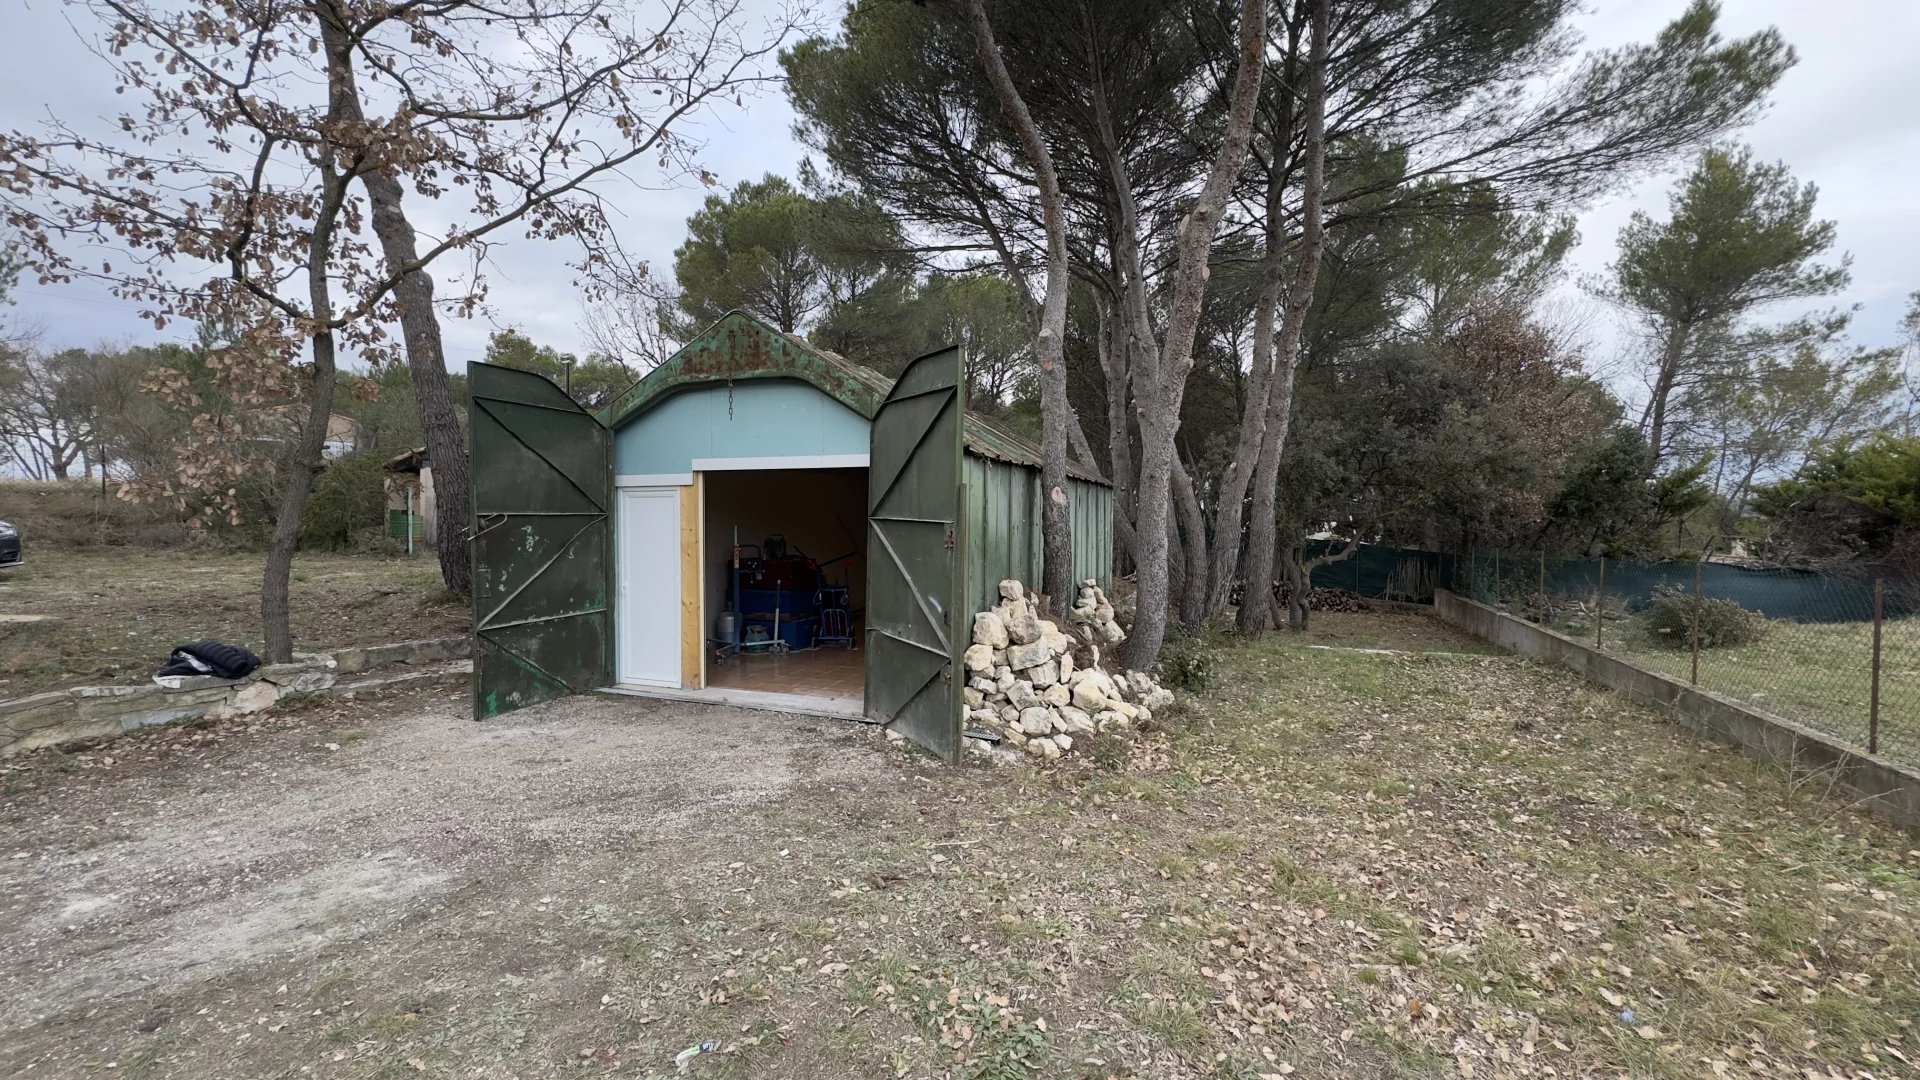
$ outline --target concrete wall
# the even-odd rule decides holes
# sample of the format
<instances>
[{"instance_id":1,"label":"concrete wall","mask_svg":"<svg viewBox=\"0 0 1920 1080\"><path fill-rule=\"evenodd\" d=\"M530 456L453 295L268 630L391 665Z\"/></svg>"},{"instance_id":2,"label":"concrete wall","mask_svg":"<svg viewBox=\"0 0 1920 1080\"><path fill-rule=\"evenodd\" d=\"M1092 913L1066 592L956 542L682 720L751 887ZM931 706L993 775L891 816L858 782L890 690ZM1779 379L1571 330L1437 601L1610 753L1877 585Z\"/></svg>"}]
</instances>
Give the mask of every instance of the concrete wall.
<instances>
[{"instance_id":1,"label":"concrete wall","mask_svg":"<svg viewBox=\"0 0 1920 1080\"><path fill-rule=\"evenodd\" d=\"M704 467L695 462L709 459L810 458L861 458L840 464L863 464L870 451L869 421L808 383L790 379L761 380L706 385L682 390L617 430L614 436L615 471L619 484L691 484L690 474Z\"/></svg>"},{"instance_id":2,"label":"concrete wall","mask_svg":"<svg viewBox=\"0 0 1920 1080\"><path fill-rule=\"evenodd\" d=\"M343 685L339 676L362 673L393 664L427 665L467 657L471 638L459 637L350 648L331 654L312 654L290 664L264 666L242 681L202 677L184 678L176 689L151 683L70 688L0 702L0 757L39 748L118 735L145 727L204 717L218 717L258 712L291 695L369 688L385 680Z\"/></svg>"},{"instance_id":3,"label":"concrete wall","mask_svg":"<svg viewBox=\"0 0 1920 1080\"><path fill-rule=\"evenodd\" d=\"M1920 826L1920 771L1867 753L1840 740L1668 676L1642 669L1595 647L1443 590L1436 591L1435 612L1443 619L1485 640L1521 654L1561 664L1638 702L1662 710L1679 723L1708 738L1738 747L1750 756L1798 772L1832 771L1840 784L1853 790L1868 806L1901 825Z\"/></svg>"}]
</instances>

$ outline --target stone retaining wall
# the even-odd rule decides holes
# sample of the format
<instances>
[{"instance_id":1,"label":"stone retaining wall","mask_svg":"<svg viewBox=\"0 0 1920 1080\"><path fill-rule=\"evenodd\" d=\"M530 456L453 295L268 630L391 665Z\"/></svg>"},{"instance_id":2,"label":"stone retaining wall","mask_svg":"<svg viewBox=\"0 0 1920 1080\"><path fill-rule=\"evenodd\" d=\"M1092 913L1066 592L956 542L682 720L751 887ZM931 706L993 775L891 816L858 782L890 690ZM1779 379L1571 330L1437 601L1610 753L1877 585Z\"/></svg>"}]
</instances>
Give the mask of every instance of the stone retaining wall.
<instances>
[{"instance_id":1,"label":"stone retaining wall","mask_svg":"<svg viewBox=\"0 0 1920 1080\"><path fill-rule=\"evenodd\" d=\"M1638 702L1660 709L1684 726L1710 739L1738 747L1747 755L1799 773L1829 771L1871 808L1904 827L1920 825L1920 771L1867 753L1836 738L1668 676L1639 667L1591 645L1452 593L1436 590L1435 612L1443 619L1484 640L1522 654L1559 663Z\"/></svg>"},{"instance_id":2,"label":"stone retaining wall","mask_svg":"<svg viewBox=\"0 0 1920 1080\"><path fill-rule=\"evenodd\" d=\"M464 636L349 648L332 653L301 654L294 663L263 666L244 680L228 680L206 677L181 679L178 688L163 687L154 683L70 688L0 702L0 756L81 740L113 736L145 727L197 718L242 715L260 711L289 696L351 688L339 683L340 676L360 673L393 664L425 665L468 657L471 639Z\"/></svg>"}]
</instances>

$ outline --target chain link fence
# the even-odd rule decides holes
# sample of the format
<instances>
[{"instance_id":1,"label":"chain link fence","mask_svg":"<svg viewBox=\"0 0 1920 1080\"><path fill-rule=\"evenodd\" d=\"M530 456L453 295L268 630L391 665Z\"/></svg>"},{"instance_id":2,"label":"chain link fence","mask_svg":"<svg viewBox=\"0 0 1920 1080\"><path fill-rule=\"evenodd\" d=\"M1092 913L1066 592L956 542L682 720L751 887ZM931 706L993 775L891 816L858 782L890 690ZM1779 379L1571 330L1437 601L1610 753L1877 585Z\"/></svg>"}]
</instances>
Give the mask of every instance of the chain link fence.
<instances>
[{"instance_id":1,"label":"chain link fence","mask_svg":"<svg viewBox=\"0 0 1920 1080\"><path fill-rule=\"evenodd\" d=\"M1920 765L1920 589L1912 582L1861 574L1816 573L1727 561L1647 562L1607 559L1561 559L1539 553L1473 552L1443 562L1451 590L1579 638L1642 667L1666 674L1903 762Z\"/></svg>"}]
</instances>

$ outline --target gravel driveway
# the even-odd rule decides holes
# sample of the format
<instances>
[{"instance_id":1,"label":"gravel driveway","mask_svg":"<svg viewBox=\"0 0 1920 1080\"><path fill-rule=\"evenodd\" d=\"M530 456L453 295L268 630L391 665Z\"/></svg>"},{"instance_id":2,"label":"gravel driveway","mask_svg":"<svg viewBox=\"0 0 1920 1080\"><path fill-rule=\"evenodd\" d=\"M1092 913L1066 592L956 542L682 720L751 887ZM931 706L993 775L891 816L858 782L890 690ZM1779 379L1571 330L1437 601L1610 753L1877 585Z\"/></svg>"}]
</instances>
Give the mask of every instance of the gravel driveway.
<instances>
[{"instance_id":1,"label":"gravel driveway","mask_svg":"<svg viewBox=\"0 0 1920 1080\"><path fill-rule=\"evenodd\" d=\"M806 790L890 787L901 782L858 725L709 706L595 697L573 698L479 725L467 718L463 692L353 702L241 732L173 731L43 763L0 804L0 997L6 1001L0 1075L126 1075L292 1075L315 1062L345 1062L378 1033L355 1031L352 998L449 992L483 1006L503 982L559 979L548 995L581 995L562 931L596 903L634 909L676 878L720 871L754 841L751 810L775 809Z\"/></svg>"}]
</instances>

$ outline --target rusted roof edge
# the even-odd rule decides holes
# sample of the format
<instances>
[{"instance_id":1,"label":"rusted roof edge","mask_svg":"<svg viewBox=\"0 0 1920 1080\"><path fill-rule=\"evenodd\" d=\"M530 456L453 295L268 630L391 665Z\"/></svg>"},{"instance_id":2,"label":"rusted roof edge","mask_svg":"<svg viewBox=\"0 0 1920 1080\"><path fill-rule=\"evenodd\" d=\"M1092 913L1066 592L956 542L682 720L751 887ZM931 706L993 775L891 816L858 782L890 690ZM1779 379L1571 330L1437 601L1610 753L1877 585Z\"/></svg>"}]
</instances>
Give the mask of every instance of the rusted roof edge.
<instances>
[{"instance_id":1,"label":"rusted roof edge","mask_svg":"<svg viewBox=\"0 0 1920 1080\"><path fill-rule=\"evenodd\" d=\"M726 313L597 414L599 421L612 430L631 422L679 390L720 381L787 377L806 382L870 421L892 387L892 381L880 373L782 331L747 310L737 309ZM964 416L963 437L966 449L977 456L1038 469L1041 464L1041 447L998 422L970 411ZM1069 476L1101 486L1112 486L1102 476L1078 462L1069 461Z\"/></svg>"}]
</instances>

